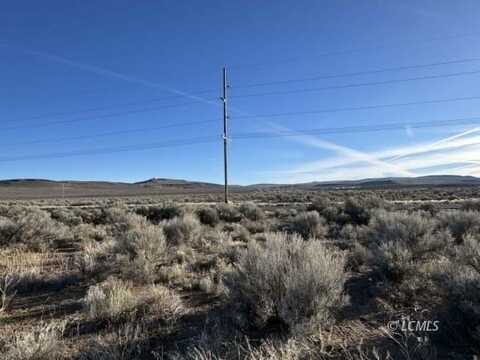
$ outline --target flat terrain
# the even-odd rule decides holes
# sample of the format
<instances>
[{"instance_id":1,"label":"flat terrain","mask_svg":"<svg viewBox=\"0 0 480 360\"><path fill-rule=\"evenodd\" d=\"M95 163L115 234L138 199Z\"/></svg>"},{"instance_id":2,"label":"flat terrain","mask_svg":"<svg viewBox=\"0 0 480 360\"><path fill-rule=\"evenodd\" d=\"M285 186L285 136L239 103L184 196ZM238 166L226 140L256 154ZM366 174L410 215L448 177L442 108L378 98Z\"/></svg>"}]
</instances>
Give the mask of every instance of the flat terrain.
<instances>
[{"instance_id":1,"label":"flat terrain","mask_svg":"<svg viewBox=\"0 0 480 360\"><path fill-rule=\"evenodd\" d=\"M470 359L480 351L479 285L480 281L480 206L477 186L435 186L307 190L270 188L232 191L233 205L221 205L221 190L202 194L191 192L135 196L128 194L101 197L47 198L2 201L0 210L0 358L8 359L339 359ZM16 188L32 186L28 182L11 185ZM122 190L141 185L118 184ZM88 183L96 189L112 185ZM45 188L59 186L46 181ZM79 184L79 196L86 189Z\"/></svg>"}]
</instances>

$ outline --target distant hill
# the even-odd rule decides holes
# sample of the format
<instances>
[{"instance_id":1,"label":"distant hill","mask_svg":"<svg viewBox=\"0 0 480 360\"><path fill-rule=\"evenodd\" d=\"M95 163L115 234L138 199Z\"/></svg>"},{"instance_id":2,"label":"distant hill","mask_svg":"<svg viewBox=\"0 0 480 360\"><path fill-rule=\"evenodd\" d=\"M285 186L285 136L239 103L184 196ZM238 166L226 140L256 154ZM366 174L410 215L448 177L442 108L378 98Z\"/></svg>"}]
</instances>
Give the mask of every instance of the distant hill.
<instances>
[{"instance_id":1,"label":"distant hill","mask_svg":"<svg viewBox=\"0 0 480 360\"><path fill-rule=\"evenodd\" d=\"M31 199L46 198L77 197L141 196L179 194L201 194L218 193L223 191L223 185L213 183L163 178L153 178L147 180L134 183L99 181L56 181L45 179L14 179L0 180L0 199ZM443 175L412 177L398 177L380 178L345 181L315 182L296 184L256 184L245 186L234 185L229 188L232 192L280 190L301 190L312 191L325 189L380 188L391 188L423 186L480 186L480 178L469 176Z\"/></svg>"},{"instance_id":2,"label":"distant hill","mask_svg":"<svg viewBox=\"0 0 480 360\"><path fill-rule=\"evenodd\" d=\"M322 182L315 182L293 185L294 187L314 189L323 188L372 188L395 187L418 186L471 186L480 185L480 178L469 176L447 175L430 175L432 176L412 177L399 177L379 178L344 181Z\"/></svg>"}]
</instances>

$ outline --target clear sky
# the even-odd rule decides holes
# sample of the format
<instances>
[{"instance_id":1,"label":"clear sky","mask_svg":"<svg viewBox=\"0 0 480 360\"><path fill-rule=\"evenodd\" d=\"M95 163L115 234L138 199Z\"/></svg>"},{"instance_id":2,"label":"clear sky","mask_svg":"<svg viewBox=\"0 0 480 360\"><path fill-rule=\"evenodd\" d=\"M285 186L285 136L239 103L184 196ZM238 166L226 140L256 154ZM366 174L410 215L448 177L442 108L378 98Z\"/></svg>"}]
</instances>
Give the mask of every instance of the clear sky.
<instances>
[{"instance_id":1,"label":"clear sky","mask_svg":"<svg viewBox=\"0 0 480 360\"><path fill-rule=\"evenodd\" d=\"M480 175L480 58L480 2L476 0L363 0L168 1L45 1L3 2L0 14L0 151L0 177L134 181L155 177L180 178L216 182L223 182L221 84L221 67L227 65L230 83L230 156L231 182L241 184L264 182L282 183L435 174ZM391 123L394 130L338 132L338 128L355 126L370 130ZM242 133L262 132L260 136L241 139ZM334 133L303 131L333 127ZM170 146L184 140L188 145ZM297 136L277 136L296 132ZM205 137L209 142L197 143Z\"/></svg>"}]
</instances>

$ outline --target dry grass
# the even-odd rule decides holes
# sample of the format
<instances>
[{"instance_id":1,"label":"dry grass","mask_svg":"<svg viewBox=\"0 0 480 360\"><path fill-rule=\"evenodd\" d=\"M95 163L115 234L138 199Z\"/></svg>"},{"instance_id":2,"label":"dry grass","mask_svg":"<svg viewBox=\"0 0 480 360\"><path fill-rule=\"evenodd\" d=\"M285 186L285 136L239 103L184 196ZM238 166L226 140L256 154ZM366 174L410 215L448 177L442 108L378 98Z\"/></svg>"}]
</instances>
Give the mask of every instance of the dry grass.
<instances>
[{"instance_id":1,"label":"dry grass","mask_svg":"<svg viewBox=\"0 0 480 360\"><path fill-rule=\"evenodd\" d=\"M39 325L27 332L19 332L8 339L5 346L6 350L2 356L2 359L7 360L54 360L63 358L63 345L61 340L65 327L65 323L51 323L43 325Z\"/></svg>"},{"instance_id":2,"label":"dry grass","mask_svg":"<svg viewBox=\"0 0 480 360\"><path fill-rule=\"evenodd\" d=\"M84 300L85 308L89 318L94 319L116 319L124 317L131 314L136 308L138 304L137 299L131 289L131 285L117 279L108 279L108 280L100 284L90 287Z\"/></svg>"}]
</instances>

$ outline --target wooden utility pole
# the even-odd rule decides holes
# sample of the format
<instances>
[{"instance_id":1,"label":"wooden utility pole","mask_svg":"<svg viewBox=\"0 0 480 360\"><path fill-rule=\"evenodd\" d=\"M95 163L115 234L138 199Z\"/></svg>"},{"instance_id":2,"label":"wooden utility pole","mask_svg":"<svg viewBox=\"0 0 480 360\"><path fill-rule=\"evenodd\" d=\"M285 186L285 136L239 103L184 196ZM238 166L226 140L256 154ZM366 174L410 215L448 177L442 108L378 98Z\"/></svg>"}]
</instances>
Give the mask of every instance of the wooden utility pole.
<instances>
[{"instance_id":1,"label":"wooden utility pole","mask_svg":"<svg viewBox=\"0 0 480 360\"><path fill-rule=\"evenodd\" d=\"M224 199L225 203L228 203L228 153L227 149L228 145L228 123L227 100L227 91L228 87L227 78L227 72L226 67L223 67L223 95L221 99L223 102L223 131L224 153Z\"/></svg>"}]
</instances>

